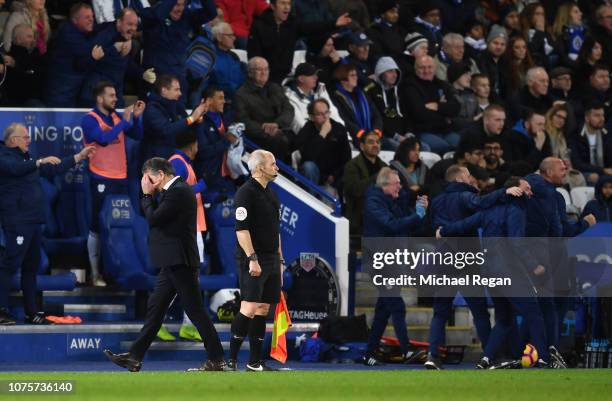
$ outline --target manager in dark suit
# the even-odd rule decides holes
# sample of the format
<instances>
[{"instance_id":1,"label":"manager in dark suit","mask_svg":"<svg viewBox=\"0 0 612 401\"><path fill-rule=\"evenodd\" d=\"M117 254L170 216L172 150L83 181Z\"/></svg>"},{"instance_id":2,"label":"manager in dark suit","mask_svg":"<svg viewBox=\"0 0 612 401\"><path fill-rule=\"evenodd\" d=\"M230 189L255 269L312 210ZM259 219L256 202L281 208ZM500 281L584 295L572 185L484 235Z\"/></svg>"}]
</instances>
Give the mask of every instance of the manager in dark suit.
<instances>
[{"instance_id":1,"label":"manager in dark suit","mask_svg":"<svg viewBox=\"0 0 612 401\"><path fill-rule=\"evenodd\" d=\"M193 190L176 175L171 164L165 159L156 157L146 161L142 167L143 176L141 184L143 194L142 207L150 228L149 239L151 260L154 266L160 268L155 288L149 299L147 313L144 325L138 337L128 353L115 354L108 350L104 351L110 360L120 366L135 372L140 370L145 353L150 346L162 324L165 314L177 293L184 309L204 340L204 345L208 353L208 360L197 370L212 371L223 371L227 369L220 340L212 322L205 311L199 286L199 260L196 239L196 200Z\"/></svg>"}]
</instances>

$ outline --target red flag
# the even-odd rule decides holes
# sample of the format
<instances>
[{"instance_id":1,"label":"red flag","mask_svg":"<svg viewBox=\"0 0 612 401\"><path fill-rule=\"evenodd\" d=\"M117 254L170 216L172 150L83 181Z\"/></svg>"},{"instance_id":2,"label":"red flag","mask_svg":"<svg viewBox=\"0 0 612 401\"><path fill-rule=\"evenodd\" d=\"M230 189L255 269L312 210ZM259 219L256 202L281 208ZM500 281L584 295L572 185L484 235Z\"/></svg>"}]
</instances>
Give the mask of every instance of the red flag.
<instances>
[{"instance_id":1,"label":"red flag","mask_svg":"<svg viewBox=\"0 0 612 401\"><path fill-rule=\"evenodd\" d=\"M284 364L287 359L286 333L291 325L291 321L288 309L285 300L283 292L281 291L280 300L276 307L273 329L272 346L270 356L280 362Z\"/></svg>"}]
</instances>

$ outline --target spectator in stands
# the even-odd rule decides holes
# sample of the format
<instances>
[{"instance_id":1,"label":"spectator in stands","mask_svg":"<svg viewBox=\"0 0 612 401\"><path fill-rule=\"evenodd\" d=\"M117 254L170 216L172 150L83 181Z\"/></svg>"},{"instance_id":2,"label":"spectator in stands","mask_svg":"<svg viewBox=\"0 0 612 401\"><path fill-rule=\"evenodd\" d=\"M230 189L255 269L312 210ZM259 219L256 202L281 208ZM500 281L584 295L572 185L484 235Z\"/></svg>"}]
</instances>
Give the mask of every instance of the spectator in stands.
<instances>
[{"instance_id":1,"label":"spectator in stands","mask_svg":"<svg viewBox=\"0 0 612 401\"><path fill-rule=\"evenodd\" d=\"M350 40L348 48L350 54L342 60L342 64L349 64L356 67L358 74L358 85L364 88L374 76L374 66L371 61L370 52L370 48L372 42L365 33L355 33L350 36Z\"/></svg>"},{"instance_id":2,"label":"spectator in stands","mask_svg":"<svg viewBox=\"0 0 612 401\"><path fill-rule=\"evenodd\" d=\"M54 46L50 49L49 72L47 82L46 105L52 107L73 108L77 106L78 95L84 83L87 72L93 69L94 63L104 57L104 52L102 48L93 44L93 36L94 16L90 5L83 3L77 3L70 10L69 20L61 26L54 40Z\"/></svg>"},{"instance_id":3,"label":"spectator in stands","mask_svg":"<svg viewBox=\"0 0 612 401\"><path fill-rule=\"evenodd\" d=\"M396 170L384 166L377 174L375 185L369 187L366 192L363 213L364 237L406 237L413 236L423 227L423 220L428 203L427 196L418 197L414 209L409 205L405 193L402 189L400 179ZM416 362L425 355L425 352L410 344L405 317L406 313L406 307L399 289L379 294L375 309L374 316L366 352L362 359L363 363L368 366L382 365L374 356L380 345L380 340L386 328L389 318L392 317L393 326L400 345L400 349L404 363Z\"/></svg>"},{"instance_id":4,"label":"spectator in stands","mask_svg":"<svg viewBox=\"0 0 612 401\"><path fill-rule=\"evenodd\" d=\"M535 66L528 49L527 43L523 37L519 36L515 36L510 38L506 51L502 59L504 81L502 84L502 94L505 99L509 98L515 95L526 83L526 77L528 70Z\"/></svg>"},{"instance_id":5,"label":"spectator in stands","mask_svg":"<svg viewBox=\"0 0 612 401\"><path fill-rule=\"evenodd\" d=\"M561 4L557 11L554 23L552 27L552 34L555 41L555 45L558 50L560 57L561 64L570 67L574 67L582 44L586 35L586 29L583 24L582 17L582 13L578 5L573 2L566 2Z\"/></svg>"},{"instance_id":6,"label":"spectator in stands","mask_svg":"<svg viewBox=\"0 0 612 401\"><path fill-rule=\"evenodd\" d=\"M295 144L301 155L301 163L299 167L300 172L306 177L330 192L333 187L336 191L340 189L341 179L343 175L345 164L351 160L351 151L345 128L339 123L330 117L331 109L331 103L323 97L311 102L307 108L310 119L299 132L296 138Z\"/></svg>"},{"instance_id":7,"label":"spectator in stands","mask_svg":"<svg viewBox=\"0 0 612 401\"><path fill-rule=\"evenodd\" d=\"M486 171L493 180L495 188L501 188L506 180L510 177L508 170L508 165L503 158L503 144L499 137L492 136L485 139L483 149L483 153Z\"/></svg>"},{"instance_id":8,"label":"spectator in stands","mask_svg":"<svg viewBox=\"0 0 612 401\"><path fill-rule=\"evenodd\" d=\"M315 66L319 71L318 76L320 82L324 83L328 87L333 84L333 73L338 63L342 61L342 59L335 47L334 38L329 36L322 41L319 39L311 39L308 46L312 51L307 52L306 59L307 62Z\"/></svg>"},{"instance_id":9,"label":"spectator in stands","mask_svg":"<svg viewBox=\"0 0 612 401\"><path fill-rule=\"evenodd\" d=\"M478 110L481 118L482 116L482 112L490 105L499 99L492 101L492 96L489 78L487 75L481 74L476 74L471 76L471 88L473 92L476 97L478 104Z\"/></svg>"},{"instance_id":10,"label":"spectator in stands","mask_svg":"<svg viewBox=\"0 0 612 401\"><path fill-rule=\"evenodd\" d=\"M43 189L40 182L40 176L51 177L66 171L77 163L88 158L93 152L93 147L86 147L77 154L61 159L51 156L33 160L28 152L31 139L27 128L23 125L14 122L5 129L2 143L0 143L0 191L2 195L0 206L0 219L4 233L6 247L0 259L0 325L13 325L17 322L9 313L9 297L14 276L20 269L25 317L25 323L38 325L51 323L39 309L36 302L37 292L37 274L41 259L42 235L42 226L45 220Z\"/></svg>"},{"instance_id":11,"label":"spectator in stands","mask_svg":"<svg viewBox=\"0 0 612 401\"><path fill-rule=\"evenodd\" d=\"M131 8L138 13L145 8L150 7L149 0L123 0L119 1L111 0L93 0L92 5L97 23L100 24L108 22L114 22L119 14L121 13L124 8Z\"/></svg>"},{"instance_id":12,"label":"spectator in stands","mask_svg":"<svg viewBox=\"0 0 612 401\"><path fill-rule=\"evenodd\" d=\"M571 157L573 166L584 174L589 184L594 185L599 179L600 175L612 175L612 137L604 127L605 123L604 106L600 103L594 102L587 105L584 117L584 123L580 130L570 138Z\"/></svg>"},{"instance_id":13,"label":"spectator in stands","mask_svg":"<svg viewBox=\"0 0 612 401\"><path fill-rule=\"evenodd\" d=\"M360 136L359 141L361 153L356 157L350 160L344 167L343 185L343 193L345 202L344 215L348 219L350 224L349 228L351 249L359 249L361 244L363 206L364 196L368 187L375 182L376 176L382 167L386 165L378 156L380 151L381 135L374 131L369 131Z\"/></svg>"},{"instance_id":14,"label":"spectator in stands","mask_svg":"<svg viewBox=\"0 0 612 401\"><path fill-rule=\"evenodd\" d=\"M285 94L294 110L294 116L291 125L291 131L297 134L309 119L308 107L314 100L324 98L330 105L331 118L341 124L345 124L340 116L337 109L332 103L324 83L318 82L317 70L314 65L307 63L303 63L298 65L295 71L295 79L289 81L285 89Z\"/></svg>"},{"instance_id":15,"label":"spectator in stands","mask_svg":"<svg viewBox=\"0 0 612 401\"><path fill-rule=\"evenodd\" d=\"M451 132L452 119L458 115L460 106L453 95L451 86L435 77L435 61L429 56L424 56L416 60L415 65L416 77L408 82L405 95L408 108L412 114L415 127L415 131L419 133L421 141L429 146L432 152L443 154L457 146L460 138L456 132Z\"/></svg>"},{"instance_id":16,"label":"spectator in stands","mask_svg":"<svg viewBox=\"0 0 612 401\"><path fill-rule=\"evenodd\" d=\"M450 32L465 33L467 27L475 18L478 2L474 0L460 1L450 1L446 0L438 2L438 6L440 7L441 14L441 18L443 22L445 31ZM409 0L410 3L415 3L415 0Z\"/></svg>"},{"instance_id":17,"label":"spectator in stands","mask_svg":"<svg viewBox=\"0 0 612 401\"><path fill-rule=\"evenodd\" d=\"M478 166L484 166L483 153L483 142L471 138L465 138L460 142L452 158L442 159L432 166L426 178L426 186L429 190L429 194L432 198L441 192L446 184L446 180L445 175L450 166L454 165L465 166L471 165Z\"/></svg>"},{"instance_id":18,"label":"spectator in stands","mask_svg":"<svg viewBox=\"0 0 612 401\"><path fill-rule=\"evenodd\" d=\"M436 0L431 1L421 2L418 8L418 14L415 19L416 27L416 31L425 37L429 43L428 49L431 56L437 55L441 48L443 39L441 13Z\"/></svg>"},{"instance_id":19,"label":"spectator in stands","mask_svg":"<svg viewBox=\"0 0 612 401\"><path fill-rule=\"evenodd\" d=\"M144 102L139 101L134 105L126 107L121 117L115 110L118 100L113 83L106 81L101 81L94 89L96 104L95 108L83 117L81 123L85 145L94 147L96 151L89 161L90 186L92 199L92 208L90 230L87 244L91 273L91 281L94 286L107 286L101 275L99 265L100 261L99 214L107 195L128 194L128 159L126 150L125 135L135 140L141 140L143 136L143 125L141 116L145 108Z\"/></svg>"},{"instance_id":20,"label":"spectator in stands","mask_svg":"<svg viewBox=\"0 0 612 401\"><path fill-rule=\"evenodd\" d=\"M507 134L504 130L506 115L505 109L501 106L496 104L491 104L484 110L482 119L477 121L470 125L460 132L461 139L474 139L484 143L485 139L492 137L499 137L500 143L505 143L507 140Z\"/></svg>"},{"instance_id":21,"label":"spectator in stands","mask_svg":"<svg viewBox=\"0 0 612 401\"><path fill-rule=\"evenodd\" d=\"M338 110L351 137L355 143L359 143L359 138L364 132L377 131L382 137L383 121L377 109L372 102L358 85L358 76L357 69L352 65L348 64L344 64L337 67L334 75L337 82L335 90L331 95L332 99Z\"/></svg>"},{"instance_id":22,"label":"spectator in stands","mask_svg":"<svg viewBox=\"0 0 612 401\"><path fill-rule=\"evenodd\" d=\"M584 207L581 217L583 218L591 213L595 217L597 222L612 222L612 175L605 175L600 178L595 186L595 199L590 200Z\"/></svg>"},{"instance_id":23,"label":"spectator in stands","mask_svg":"<svg viewBox=\"0 0 612 401\"><path fill-rule=\"evenodd\" d=\"M232 100L235 93L244 82L246 77L246 68L235 53L230 50L234 48L236 37L231 26L224 21L214 25L212 30L215 40L216 60L212 70L210 73L207 86L215 86L221 88L225 94L226 99Z\"/></svg>"},{"instance_id":24,"label":"spectator in stands","mask_svg":"<svg viewBox=\"0 0 612 401\"><path fill-rule=\"evenodd\" d=\"M382 117L383 127L382 150L395 150L410 131L411 131L410 122L402 110L402 105L406 105L400 88L402 75L398 66L392 57L380 57L376 65L374 81L367 85L364 90Z\"/></svg>"},{"instance_id":25,"label":"spectator in stands","mask_svg":"<svg viewBox=\"0 0 612 401\"><path fill-rule=\"evenodd\" d=\"M302 22L290 14L291 10L291 0L271 0L271 9L265 11L259 16L254 19L248 42L248 58L261 57L266 59L270 67L270 81L280 84L288 76L291 71L296 41L303 36L320 35L324 32L330 33L336 27L342 27L348 25L352 19L346 14L340 15L335 22L329 21L320 21L307 24Z\"/></svg>"},{"instance_id":26,"label":"spectator in stands","mask_svg":"<svg viewBox=\"0 0 612 401\"><path fill-rule=\"evenodd\" d=\"M465 57L465 44L462 36L456 33L448 33L443 38L442 47L439 53L433 58L436 62L436 77L443 81L447 81L452 84L448 79L447 75L447 71L450 65L457 63L463 63L467 65L472 73L480 73L474 60L468 57Z\"/></svg>"},{"instance_id":27,"label":"spectator in stands","mask_svg":"<svg viewBox=\"0 0 612 401\"><path fill-rule=\"evenodd\" d=\"M512 4L506 4L500 8L499 15L499 21L508 34L508 37L521 36L522 34L520 28L519 14L516 6Z\"/></svg>"},{"instance_id":28,"label":"spectator in stands","mask_svg":"<svg viewBox=\"0 0 612 401\"><path fill-rule=\"evenodd\" d=\"M224 20L231 25L232 29L236 36L236 47L242 49L246 50L249 35L254 16L258 16L269 8L269 3L265 0L215 0L217 7L222 10L223 14Z\"/></svg>"},{"instance_id":29,"label":"spectator in stands","mask_svg":"<svg viewBox=\"0 0 612 401\"><path fill-rule=\"evenodd\" d=\"M404 38L406 35L406 31L399 23L399 5L397 0L380 0L378 3L379 16L370 27L367 31L368 36L372 41L371 54L373 60L377 60L384 56L390 56L394 58L398 58L404 50Z\"/></svg>"},{"instance_id":30,"label":"spectator in stands","mask_svg":"<svg viewBox=\"0 0 612 401\"><path fill-rule=\"evenodd\" d=\"M38 49L35 44L34 33L32 29L29 25L21 24L16 26L13 31L13 41L11 49L8 53L14 61L14 65L8 67L7 75L5 85L6 104L10 106L23 107L38 107L42 106L44 77L46 76L46 61Z\"/></svg>"},{"instance_id":31,"label":"spectator in stands","mask_svg":"<svg viewBox=\"0 0 612 401\"><path fill-rule=\"evenodd\" d=\"M566 102L570 100L570 94L572 91L573 83L572 74L572 70L566 67L560 66L552 69L549 74L550 75L551 85L550 93L555 101L557 100L566 101Z\"/></svg>"},{"instance_id":32,"label":"spectator in stands","mask_svg":"<svg viewBox=\"0 0 612 401\"><path fill-rule=\"evenodd\" d=\"M503 77L502 67L500 61L506 49L508 36L504 29L498 26L493 26L487 37L487 46L486 51L482 52L479 59L477 61L480 72L488 76L490 85L493 93L500 97L501 93Z\"/></svg>"},{"instance_id":33,"label":"spectator in stands","mask_svg":"<svg viewBox=\"0 0 612 401\"><path fill-rule=\"evenodd\" d=\"M269 80L270 72L268 61L261 57L254 57L249 60L248 69L248 78L241 88L236 92L234 100L235 120L244 123L246 128L245 135L260 147L273 153L276 158L288 163L290 159L290 146L294 134L290 132L294 111L281 86Z\"/></svg>"},{"instance_id":34,"label":"spectator in stands","mask_svg":"<svg viewBox=\"0 0 612 401\"><path fill-rule=\"evenodd\" d=\"M128 69L140 72L140 68L130 56L132 45L132 40L138 29L138 16L135 10L130 8L123 8L114 23L108 23L97 32L94 41L95 45L101 46L104 52L104 57L94 63L93 69L88 75L80 94L80 107L91 107L96 104L94 90L98 83L102 81L112 82L115 88L117 96L117 108L124 108L124 83ZM140 74L135 74L140 78Z\"/></svg>"},{"instance_id":35,"label":"spectator in stands","mask_svg":"<svg viewBox=\"0 0 612 401\"><path fill-rule=\"evenodd\" d=\"M603 4L596 9L596 24L593 24L592 29L592 34L596 37L597 41L603 45L602 63L606 65L612 65L612 5L608 4Z\"/></svg>"},{"instance_id":36,"label":"spectator in stands","mask_svg":"<svg viewBox=\"0 0 612 401\"><path fill-rule=\"evenodd\" d=\"M576 61L575 72L576 83L575 88L579 90L583 89L584 87L588 85L589 78L591 71L595 65L601 62L603 53L603 45L591 36L587 36L580 50L578 57Z\"/></svg>"},{"instance_id":37,"label":"spectator in stands","mask_svg":"<svg viewBox=\"0 0 612 401\"><path fill-rule=\"evenodd\" d=\"M371 19L368 10L363 0L329 0L330 8L333 15L338 15L349 14L352 20L349 26L353 31L364 31L371 25Z\"/></svg>"},{"instance_id":38,"label":"spectator in stands","mask_svg":"<svg viewBox=\"0 0 612 401\"><path fill-rule=\"evenodd\" d=\"M528 48L535 63L541 66L549 66L554 65L559 56L555 51L554 44L555 44L546 20L545 10L541 3L536 2L526 5L520 15L520 19L522 36L528 40Z\"/></svg>"},{"instance_id":39,"label":"spectator in stands","mask_svg":"<svg viewBox=\"0 0 612 401\"><path fill-rule=\"evenodd\" d=\"M415 76L414 68L415 60L428 54L429 43L425 37L417 32L407 34L404 41L404 51L399 60L396 60L399 66L401 71L404 71L404 76L409 79Z\"/></svg>"},{"instance_id":40,"label":"spectator in stands","mask_svg":"<svg viewBox=\"0 0 612 401\"><path fill-rule=\"evenodd\" d=\"M606 66L602 64L596 64L591 71L588 84L581 93L577 95L580 105L590 104L588 103L598 102L604 105L604 109L607 122L612 118L612 89L610 83L610 66ZM576 106L576 114L580 111Z\"/></svg>"},{"instance_id":41,"label":"spectator in stands","mask_svg":"<svg viewBox=\"0 0 612 401\"><path fill-rule=\"evenodd\" d=\"M545 115L535 111L530 111L525 117L516 123L504 146L504 152L507 162L527 161L535 171L544 159L552 154L551 147L551 141L545 131Z\"/></svg>"},{"instance_id":42,"label":"spectator in stands","mask_svg":"<svg viewBox=\"0 0 612 401\"><path fill-rule=\"evenodd\" d=\"M390 163L390 167L398 172L402 186L405 190L410 191L415 194L420 194L425 193L424 186L428 168L419 158L421 146L420 141L413 135L403 140L399 145L395 152L393 160Z\"/></svg>"},{"instance_id":43,"label":"spectator in stands","mask_svg":"<svg viewBox=\"0 0 612 401\"><path fill-rule=\"evenodd\" d=\"M207 109L207 105L202 101L188 117L183 104L180 100L181 94L181 88L178 78L170 75L159 75L155 83L155 91L148 96L148 104L143 117L145 135L142 142L141 162L153 157L161 157L166 159L172 155L176 147L175 140L177 134L184 131L187 127L196 124L200 124Z\"/></svg>"},{"instance_id":44,"label":"spectator in stands","mask_svg":"<svg viewBox=\"0 0 612 401\"><path fill-rule=\"evenodd\" d=\"M24 24L30 26L34 32L35 38L35 46L43 56L47 51L47 44L51 35L51 31L49 23L49 19L45 7L45 0L26 0L23 2L14 2L13 7L16 11L11 13L4 27L3 44L5 50L10 51L13 38L14 38L13 30L18 25Z\"/></svg>"},{"instance_id":45,"label":"spectator in stands","mask_svg":"<svg viewBox=\"0 0 612 401\"><path fill-rule=\"evenodd\" d=\"M477 60L480 58L480 54L487 49L487 43L485 39L485 28L482 22L474 18L465 26L465 34L464 41L466 45L465 50L465 54L472 59Z\"/></svg>"},{"instance_id":46,"label":"spectator in stands","mask_svg":"<svg viewBox=\"0 0 612 401\"><path fill-rule=\"evenodd\" d=\"M452 64L448 69L448 81L452 86L454 90L453 95L461 107L457 116L452 119L452 129L458 132L482 117L482 113L480 108L478 99L470 87L472 74L470 66L462 62Z\"/></svg>"},{"instance_id":47,"label":"spectator in stands","mask_svg":"<svg viewBox=\"0 0 612 401\"><path fill-rule=\"evenodd\" d=\"M191 40L189 35L192 30L198 32L202 24L216 18L216 8L213 0L201 0L202 8L186 8L186 0L159 0L154 6L141 10L140 15L143 31L143 53L142 64L145 69L154 68L155 73L159 75L174 75L178 80L182 93L180 100L184 103L189 92L186 77L185 61L187 54L187 49Z\"/></svg>"},{"instance_id":48,"label":"spectator in stands","mask_svg":"<svg viewBox=\"0 0 612 401\"><path fill-rule=\"evenodd\" d=\"M309 23L332 20L333 16L330 9L330 5L328 0L294 0L293 9L293 14L300 17L304 23Z\"/></svg>"},{"instance_id":49,"label":"spectator in stands","mask_svg":"<svg viewBox=\"0 0 612 401\"><path fill-rule=\"evenodd\" d=\"M553 104L553 99L549 91L549 76L545 69L541 67L533 67L527 71L526 78L526 85L521 88L519 92L510 99L510 113L514 121L524 118L531 111L535 111L543 116Z\"/></svg>"},{"instance_id":50,"label":"spectator in stands","mask_svg":"<svg viewBox=\"0 0 612 401\"><path fill-rule=\"evenodd\" d=\"M209 86L204 92L203 97L203 101L208 103L208 111L205 115L203 123L197 126L198 151L195 160L195 170L197 176L204 179L210 189L221 192L229 191L234 188L230 178L230 172L227 166L227 153L230 147L239 139L228 130L229 125L224 112L225 100L224 92L219 87Z\"/></svg>"}]
</instances>

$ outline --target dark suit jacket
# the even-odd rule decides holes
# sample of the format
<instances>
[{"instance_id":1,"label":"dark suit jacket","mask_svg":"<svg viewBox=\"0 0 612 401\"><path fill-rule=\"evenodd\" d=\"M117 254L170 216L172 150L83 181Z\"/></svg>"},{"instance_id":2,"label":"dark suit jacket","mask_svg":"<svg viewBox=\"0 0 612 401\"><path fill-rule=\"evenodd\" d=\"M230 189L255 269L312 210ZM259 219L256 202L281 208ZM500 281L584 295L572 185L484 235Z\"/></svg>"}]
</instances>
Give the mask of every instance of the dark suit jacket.
<instances>
[{"instance_id":1,"label":"dark suit jacket","mask_svg":"<svg viewBox=\"0 0 612 401\"><path fill-rule=\"evenodd\" d=\"M157 201L152 197L146 197L142 199L142 207L150 228L149 239L150 256L153 266L160 268L179 265L183 265L195 267L199 267L199 259L196 238L196 202L195 195L191 187L179 178L170 187L167 191L162 192Z\"/></svg>"}]
</instances>

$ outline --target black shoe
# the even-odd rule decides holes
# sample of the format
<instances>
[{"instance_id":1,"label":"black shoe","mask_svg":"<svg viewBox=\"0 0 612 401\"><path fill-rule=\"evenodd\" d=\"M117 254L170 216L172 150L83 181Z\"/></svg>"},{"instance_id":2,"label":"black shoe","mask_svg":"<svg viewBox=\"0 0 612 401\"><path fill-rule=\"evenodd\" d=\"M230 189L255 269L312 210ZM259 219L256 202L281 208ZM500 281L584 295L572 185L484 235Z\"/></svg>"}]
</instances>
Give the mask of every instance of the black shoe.
<instances>
[{"instance_id":1,"label":"black shoe","mask_svg":"<svg viewBox=\"0 0 612 401\"><path fill-rule=\"evenodd\" d=\"M272 371L279 371L279 369L273 368L266 365L263 361L256 362L258 363L252 364L248 363L246 366L246 371L249 372L253 372Z\"/></svg>"},{"instance_id":2,"label":"black shoe","mask_svg":"<svg viewBox=\"0 0 612 401\"><path fill-rule=\"evenodd\" d=\"M235 371L237 370L237 361L234 359L229 359L227 362L227 366L230 370Z\"/></svg>"},{"instance_id":3,"label":"black shoe","mask_svg":"<svg viewBox=\"0 0 612 401\"><path fill-rule=\"evenodd\" d=\"M549 348L549 352L552 366L557 369L565 369L567 368L567 364L564 359L560 352L554 346L550 346Z\"/></svg>"},{"instance_id":4,"label":"black shoe","mask_svg":"<svg viewBox=\"0 0 612 401\"><path fill-rule=\"evenodd\" d=\"M26 315L24 320L26 324L39 325L49 325L54 324L53 322L47 319L44 313L45 312L39 312L31 316L27 315Z\"/></svg>"},{"instance_id":5,"label":"black shoe","mask_svg":"<svg viewBox=\"0 0 612 401\"><path fill-rule=\"evenodd\" d=\"M127 369L131 372L139 372L142 366L142 362L135 359L128 353L116 354L107 349L102 352L110 359L110 361L123 368Z\"/></svg>"},{"instance_id":6,"label":"black shoe","mask_svg":"<svg viewBox=\"0 0 612 401\"><path fill-rule=\"evenodd\" d=\"M385 364L374 357L375 356L370 355L366 355L361 358L360 362L367 366L382 366Z\"/></svg>"},{"instance_id":7,"label":"black shoe","mask_svg":"<svg viewBox=\"0 0 612 401\"><path fill-rule=\"evenodd\" d=\"M0 325L5 326L11 325L15 325L16 321L8 311L6 308L0 308Z\"/></svg>"},{"instance_id":8,"label":"black shoe","mask_svg":"<svg viewBox=\"0 0 612 401\"><path fill-rule=\"evenodd\" d=\"M490 369L492 366L489 360L489 358L485 357L483 357L476 365L476 369Z\"/></svg>"},{"instance_id":9,"label":"black shoe","mask_svg":"<svg viewBox=\"0 0 612 401\"><path fill-rule=\"evenodd\" d=\"M505 361L494 365L491 365L488 369L492 370L503 369L522 369L522 364L520 360L513 360L509 361Z\"/></svg>"},{"instance_id":10,"label":"black shoe","mask_svg":"<svg viewBox=\"0 0 612 401\"><path fill-rule=\"evenodd\" d=\"M219 371L226 372L233 371L224 360L212 361L214 360L206 360L200 367L196 368L191 368L187 369L188 372L201 371L199 372L206 371Z\"/></svg>"},{"instance_id":11,"label":"black shoe","mask_svg":"<svg viewBox=\"0 0 612 401\"><path fill-rule=\"evenodd\" d=\"M417 363L422 362L422 361L426 356L426 352L423 350L419 349L415 347L409 347L408 351L405 354L403 363L408 364L413 363Z\"/></svg>"},{"instance_id":12,"label":"black shoe","mask_svg":"<svg viewBox=\"0 0 612 401\"><path fill-rule=\"evenodd\" d=\"M427 360L424 364L424 367L430 370L443 370L442 363L439 357L435 356L430 353L428 353Z\"/></svg>"}]
</instances>

